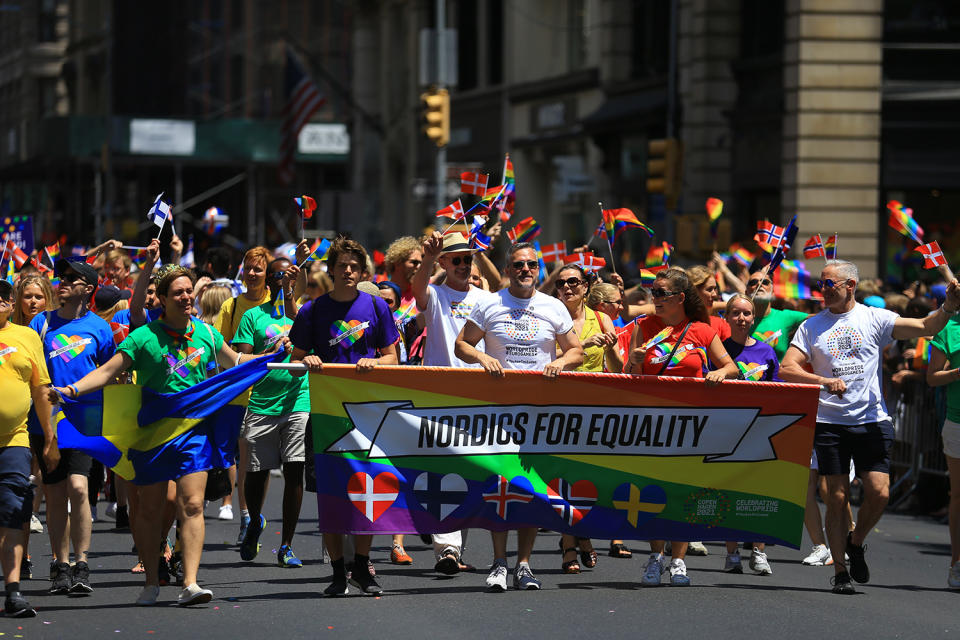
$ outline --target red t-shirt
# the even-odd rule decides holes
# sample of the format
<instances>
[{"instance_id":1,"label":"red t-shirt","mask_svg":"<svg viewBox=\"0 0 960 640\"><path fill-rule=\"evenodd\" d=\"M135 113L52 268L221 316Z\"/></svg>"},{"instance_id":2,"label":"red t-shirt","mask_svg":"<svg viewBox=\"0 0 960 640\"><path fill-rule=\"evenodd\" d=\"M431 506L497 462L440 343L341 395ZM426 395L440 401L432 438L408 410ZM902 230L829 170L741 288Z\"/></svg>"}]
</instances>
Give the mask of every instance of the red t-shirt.
<instances>
[{"instance_id":1,"label":"red t-shirt","mask_svg":"<svg viewBox=\"0 0 960 640\"><path fill-rule=\"evenodd\" d=\"M721 341L723 341L731 337L731 330L729 324L722 318L718 316L710 316L710 325L717 333Z\"/></svg>"},{"instance_id":2,"label":"red t-shirt","mask_svg":"<svg viewBox=\"0 0 960 640\"><path fill-rule=\"evenodd\" d=\"M717 335L717 331L708 324L696 321L691 322L674 356L670 358L670 353L687 324L682 322L672 327L670 332L662 336L661 332L666 329L665 323L658 316L648 316L637 323L639 333L638 348L648 344L640 373L647 375L657 375L669 358L669 363L662 376L703 378L709 363L707 352L710 344Z\"/></svg>"}]
</instances>

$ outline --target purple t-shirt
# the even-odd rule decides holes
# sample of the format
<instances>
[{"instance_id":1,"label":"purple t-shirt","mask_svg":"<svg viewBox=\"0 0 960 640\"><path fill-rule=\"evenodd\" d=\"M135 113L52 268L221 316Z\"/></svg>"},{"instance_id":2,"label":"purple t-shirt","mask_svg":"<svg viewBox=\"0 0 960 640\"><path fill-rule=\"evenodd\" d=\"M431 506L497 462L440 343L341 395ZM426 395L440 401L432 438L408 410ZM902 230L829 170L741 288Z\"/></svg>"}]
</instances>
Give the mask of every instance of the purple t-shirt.
<instances>
[{"instance_id":1,"label":"purple t-shirt","mask_svg":"<svg viewBox=\"0 0 960 640\"><path fill-rule=\"evenodd\" d=\"M782 381L779 377L779 361L773 348L765 342L758 340L751 346L743 346L736 342L731 337L722 342L728 353L735 361L747 380L762 381Z\"/></svg>"},{"instance_id":2,"label":"purple t-shirt","mask_svg":"<svg viewBox=\"0 0 960 640\"><path fill-rule=\"evenodd\" d=\"M357 297L351 302L337 302L327 294L307 303L300 309L290 330L289 338L295 347L319 356L322 361L329 363L356 364L361 358L376 358L378 349L384 349L395 343L400 338L386 300L359 291Z\"/></svg>"}]
</instances>

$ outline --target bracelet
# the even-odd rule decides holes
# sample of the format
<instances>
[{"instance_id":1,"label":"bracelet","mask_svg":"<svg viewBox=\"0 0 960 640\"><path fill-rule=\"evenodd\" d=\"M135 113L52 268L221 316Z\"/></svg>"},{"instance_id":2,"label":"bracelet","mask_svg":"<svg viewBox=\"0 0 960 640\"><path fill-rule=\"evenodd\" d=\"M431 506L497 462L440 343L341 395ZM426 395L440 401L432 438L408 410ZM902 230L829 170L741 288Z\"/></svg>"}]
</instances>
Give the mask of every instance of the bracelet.
<instances>
[{"instance_id":1,"label":"bracelet","mask_svg":"<svg viewBox=\"0 0 960 640\"><path fill-rule=\"evenodd\" d=\"M68 388L72 390L74 395L72 399L76 399L80 394L77 388L74 384L68 384L67 387Z\"/></svg>"}]
</instances>

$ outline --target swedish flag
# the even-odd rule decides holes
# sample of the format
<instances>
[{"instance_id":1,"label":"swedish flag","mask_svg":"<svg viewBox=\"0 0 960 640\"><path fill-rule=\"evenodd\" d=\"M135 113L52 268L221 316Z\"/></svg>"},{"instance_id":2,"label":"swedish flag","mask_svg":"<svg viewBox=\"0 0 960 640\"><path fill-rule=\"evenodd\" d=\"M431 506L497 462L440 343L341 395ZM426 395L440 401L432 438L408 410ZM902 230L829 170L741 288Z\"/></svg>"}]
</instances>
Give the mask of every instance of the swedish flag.
<instances>
[{"instance_id":1,"label":"swedish flag","mask_svg":"<svg viewBox=\"0 0 960 640\"><path fill-rule=\"evenodd\" d=\"M235 401L243 392L266 375L268 363L281 361L286 355L282 350L274 354L265 355L228 370L180 392L161 394L139 385L111 385L103 389L102 402L78 402L65 399L61 410L53 417L57 425L59 447L82 450L111 468L120 476L140 486L177 478L192 472L229 467L234 461L236 442L245 407Z\"/></svg>"}]
</instances>

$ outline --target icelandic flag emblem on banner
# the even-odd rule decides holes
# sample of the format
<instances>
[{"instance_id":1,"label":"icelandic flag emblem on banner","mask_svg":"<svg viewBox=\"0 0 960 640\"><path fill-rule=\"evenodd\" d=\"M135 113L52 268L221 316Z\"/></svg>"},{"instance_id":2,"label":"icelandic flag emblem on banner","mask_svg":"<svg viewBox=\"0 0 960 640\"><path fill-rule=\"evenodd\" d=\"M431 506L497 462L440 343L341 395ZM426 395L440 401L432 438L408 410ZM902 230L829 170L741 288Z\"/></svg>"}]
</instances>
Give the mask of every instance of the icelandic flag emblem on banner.
<instances>
[{"instance_id":1,"label":"icelandic flag emblem on banner","mask_svg":"<svg viewBox=\"0 0 960 640\"><path fill-rule=\"evenodd\" d=\"M498 475L490 478L484 488L483 495L483 501L492 504L497 515L501 520L506 520L510 511L509 506L515 504L528 504L533 498L533 491L529 480L519 475L509 482L504 476Z\"/></svg>"}]
</instances>

